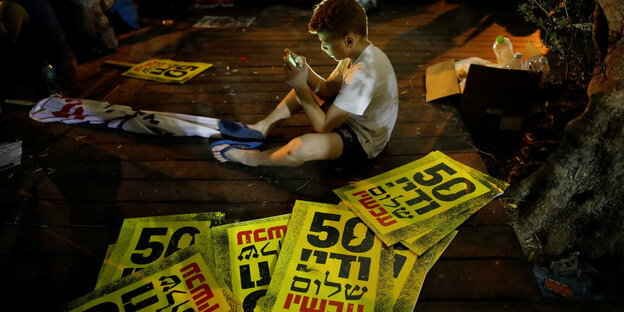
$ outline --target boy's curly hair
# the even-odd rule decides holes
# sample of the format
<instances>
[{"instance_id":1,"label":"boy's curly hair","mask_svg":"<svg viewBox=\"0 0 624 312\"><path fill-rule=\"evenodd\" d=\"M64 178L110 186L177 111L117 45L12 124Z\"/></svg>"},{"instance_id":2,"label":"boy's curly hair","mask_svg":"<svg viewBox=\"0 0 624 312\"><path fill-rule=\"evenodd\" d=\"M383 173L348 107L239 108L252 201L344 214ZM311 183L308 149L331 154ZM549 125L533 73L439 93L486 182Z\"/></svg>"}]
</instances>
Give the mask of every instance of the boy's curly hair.
<instances>
[{"instance_id":1,"label":"boy's curly hair","mask_svg":"<svg viewBox=\"0 0 624 312\"><path fill-rule=\"evenodd\" d=\"M362 36L367 36L368 27L367 26L367 18L365 10L357 0L324 0L315 6L313 15L308 26L310 32L314 34L320 31L328 31L334 35L343 36L350 32Z\"/></svg>"}]
</instances>

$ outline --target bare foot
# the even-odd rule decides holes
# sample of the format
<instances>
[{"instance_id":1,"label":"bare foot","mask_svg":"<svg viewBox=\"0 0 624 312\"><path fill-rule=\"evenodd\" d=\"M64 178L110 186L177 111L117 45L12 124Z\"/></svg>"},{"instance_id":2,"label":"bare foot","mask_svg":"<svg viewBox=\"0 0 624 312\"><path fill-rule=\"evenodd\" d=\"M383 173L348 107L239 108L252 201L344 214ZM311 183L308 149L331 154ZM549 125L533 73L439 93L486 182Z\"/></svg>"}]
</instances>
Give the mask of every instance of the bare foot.
<instances>
[{"instance_id":1,"label":"bare foot","mask_svg":"<svg viewBox=\"0 0 624 312\"><path fill-rule=\"evenodd\" d=\"M228 162L234 162L241 163L240 159L245 151L240 149L235 148L229 144L222 144L214 146L211 150L214 157L219 161L223 163Z\"/></svg>"}]
</instances>

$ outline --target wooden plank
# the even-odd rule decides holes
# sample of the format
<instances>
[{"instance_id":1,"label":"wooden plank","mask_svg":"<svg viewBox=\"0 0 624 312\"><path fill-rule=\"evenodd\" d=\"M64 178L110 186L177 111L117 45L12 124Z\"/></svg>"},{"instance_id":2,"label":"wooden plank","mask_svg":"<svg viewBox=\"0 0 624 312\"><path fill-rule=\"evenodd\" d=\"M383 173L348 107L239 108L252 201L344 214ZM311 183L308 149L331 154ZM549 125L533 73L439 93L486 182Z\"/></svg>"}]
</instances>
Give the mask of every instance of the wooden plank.
<instances>
[{"instance_id":1,"label":"wooden plank","mask_svg":"<svg viewBox=\"0 0 624 312\"><path fill-rule=\"evenodd\" d=\"M206 211L225 211L227 219L249 220L290 213L294 204L294 200L279 202L186 202L182 201L154 202L127 201L103 202L68 200L43 200L39 199L22 203L19 217L12 219L10 224L23 224L27 226L36 226L40 225L53 226L109 226L113 224L120 224L124 218L164 215L170 215L184 213L194 213ZM496 201L492 201L464 223L466 225L508 225L509 220L502 204L496 205ZM325 198L321 202L336 203L337 198Z\"/></svg>"},{"instance_id":2,"label":"wooden plank","mask_svg":"<svg viewBox=\"0 0 624 312\"><path fill-rule=\"evenodd\" d=\"M8 105L3 105L3 113L0 119L0 139L3 141L12 141L19 139L23 141L23 146L34 145L38 144L41 146L45 142L53 141L58 137L65 135L71 128L71 126L59 123L42 123L32 120L28 115L29 108L17 107L12 107Z\"/></svg>"},{"instance_id":3,"label":"wooden plank","mask_svg":"<svg viewBox=\"0 0 624 312\"><path fill-rule=\"evenodd\" d=\"M182 46L175 56L179 57L192 55L192 49L214 49L209 55L218 57L227 56L247 56L251 55L272 56L280 61L286 47L300 55L309 57L315 54L324 55L317 37L308 33L300 32L295 33L290 37L279 36L272 40L256 41L255 37L267 35L263 32L252 30L243 35L237 33L232 35L239 39L234 41L229 37L223 37L216 33L204 33L196 32L188 36L189 40ZM475 55L485 52L494 55L492 49L493 39L487 38L490 36L483 35L472 40L464 46L458 47L457 43L465 40L467 36L454 37L450 41L448 36L435 36L423 34L412 34L398 38L394 36L377 30L369 26L369 40L375 45L388 52L390 56L405 54L415 55L419 54L426 55L426 53L437 54L453 51L471 53ZM333 60L329 57L321 57L327 64ZM510 36L510 40L525 38ZM526 41L522 43L518 42L519 47L526 45ZM432 45L431 41L437 43Z\"/></svg>"},{"instance_id":4,"label":"wooden plank","mask_svg":"<svg viewBox=\"0 0 624 312\"><path fill-rule=\"evenodd\" d=\"M22 224L26 226L94 226L103 227L115 225L121 225L122 219L127 218L194 213L210 211L220 211L225 213L227 218L233 220L250 220L290 213L295 201L275 202L253 202L249 203L231 202L139 202L135 201L125 202L61 201L36 200L28 203L28 205L22 208L22 212L19 218L12 220L10 224Z\"/></svg>"},{"instance_id":5,"label":"wooden plank","mask_svg":"<svg viewBox=\"0 0 624 312\"><path fill-rule=\"evenodd\" d=\"M62 94L68 97L79 98L90 98L102 86L110 85L110 81L117 78L121 72L117 69L111 68L98 68L91 70L92 72L88 79L86 78L83 79L77 78L76 82L72 85L70 89ZM82 75L87 75L87 72ZM107 89L111 87L108 86Z\"/></svg>"},{"instance_id":6,"label":"wooden plank","mask_svg":"<svg viewBox=\"0 0 624 312\"><path fill-rule=\"evenodd\" d=\"M97 61L101 67L105 60L113 60L134 63L139 63L152 58L172 58L175 54L176 50L180 47L181 41L190 33L194 31L192 28L152 26L147 26L136 31L120 36L119 47L115 53L106 56Z\"/></svg>"},{"instance_id":7,"label":"wooden plank","mask_svg":"<svg viewBox=\"0 0 624 312\"><path fill-rule=\"evenodd\" d=\"M465 222L466 225L500 225L505 224L509 226L510 222L507 211L500 199L495 199L482 208L474 215Z\"/></svg>"},{"instance_id":8,"label":"wooden plank","mask_svg":"<svg viewBox=\"0 0 624 312\"><path fill-rule=\"evenodd\" d=\"M162 85L150 84L141 89L140 94L161 94L165 93L175 95L182 93L223 93L232 94L258 92L282 92L284 96L291 88L284 81L284 76L279 74L272 77L266 77L262 82L252 78L256 76L236 76L229 75L221 79L221 77L215 78L211 81L205 81L208 79L180 85L178 84L168 84ZM424 79L414 79L413 81L407 80L402 80L398 81L398 90L402 91L405 89L420 87L424 87ZM266 81L272 78L276 81ZM237 80L238 77L242 80Z\"/></svg>"},{"instance_id":9,"label":"wooden plank","mask_svg":"<svg viewBox=\"0 0 624 312\"><path fill-rule=\"evenodd\" d=\"M184 112L179 110L180 106L191 106L204 105L203 109L207 112L200 115L217 117L224 114L261 113L270 113L283 98L287 92L277 91L268 91L266 92L235 92L231 94L226 92L220 93L178 93L165 96L159 93L139 94L128 100L128 104L136 109L147 109L157 111L163 111ZM424 90L409 89L407 93L400 92L399 97L400 109L417 109L424 101ZM166 106L160 106L163 104L171 104Z\"/></svg>"},{"instance_id":10,"label":"wooden plank","mask_svg":"<svg viewBox=\"0 0 624 312\"><path fill-rule=\"evenodd\" d=\"M104 82L96 88L82 95L81 98L92 99L97 99L97 100L106 98L106 96L115 90L121 84L126 80L130 78L120 77L121 71L118 71L117 74Z\"/></svg>"},{"instance_id":11,"label":"wooden plank","mask_svg":"<svg viewBox=\"0 0 624 312\"><path fill-rule=\"evenodd\" d=\"M520 246L513 230L510 226L505 225L477 226L464 224L458 228L459 233L454 239L451 244L445 251L442 256L443 259L472 258L508 258L512 257L519 258L523 257Z\"/></svg>"},{"instance_id":12,"label":"wooden plank","mask_svg":"<svg viewBox=\"0 0 624 312\"><path fill-rule=\"evenodd\" d=\"M215 180L187 180L183 181L161 180L125 180L107 181L87 180L53 181L49 179L43 178L37 182L36 189L37 198L47 200L59 200L98 201L110 202L119 201L144 201L155 202L159 201L222 202L274 202L293 201L297 199L321 201L328 198L334 198L332 190L346 184L349 181L339 180L329 180L321 181L302 178L287 180L275 180L270 183L258 180L229 181L225 183ZM92 190L101 190L93 195Z\"/></svg>"},{"instance_id":13,"label":"wooden plank","mask_svg":"<svg viewBox=\"0 0 624 312\"><path fill-rule=\"evenodd\" d=\"M424 283L420 299L425 300L503 300L540 297L540 293L536 282L527 263L522 259L507 258L509 259L454 259L450 260L442 259L437 262L429 272Z\"/></svg>"},{"instance_id":14,"label":"wooden plank","mask_svg":"<svg viewBox=\"0 0 624 312\"><path fill-rule=\"evenodd\" d=\"M185 61L215 63L217 64L221 63L231 67L238 68L261 67L277 67L281 69L283 63L280 52L265 56L253 54L249 56L236 56L229 55L208 57L204 55L199 55L195 53L181 54L177 55L176 58ZM438 54L425 55L403 52L394 53L388 52L388 57L395 67L412 65L415 68L422 64L426 64L432 61ZM335 67L336 63L319 52L310 54L307 58L312 67L321 66L328 66ZM475 56L475 53L461 51L449 50L443 54L446 59L455 59L459 60ZM494 53L490 52L488 55ZM245 59L240 58L245 57Z\"/></svg>"},{"instance_id":15,"label":"wooden plank","mask_svg":"<svg viewBox=\"0 0 624 312\"><path fill-rule=\"evenodd\" d=\"M118 159L123 160L212 160L213 156L209 150L209 139L189 138L186 142L170 138L162 138L163 142L141 143L85 144L65 139L63 143L51 148L50 154L62 156L74 160L85 160L89 159L100 160ZM391 139L383 152L383 156L424 155L433 150L439 150L445 153L462 153L474 151L470 136L460 135L458 136L434 137L412 137ZM266 142L263 148L268 149L284 145L288 140L276 141ZM238 167L242 169L239 164L223 164L233 168Z\"/></svg>"},{"instance_id":16,"label":"wooden plank","mask_svg":"<svg viewBox=\"0 0 624 312\"><path fill-rule=\"evenodd\" d=\"M150 161L137 160L133 161L112 159L108 160L81 160L78 166L73 159L64 157L58 164L52 178L57 179L91 179L95 180L130 179L138 180L157 179L184 180L204 179L208 178L218 180L233 180L254 179L264 176L274 179L290 179L294 176L318 178L332 178L337 174L353 175L358 178L367 175L373 176L406 164L419 158L416 154L411 156L389 156L373 160L361 169L362 173L350 172L336 172L330 164L323 166L321 162L305 164L296 168L270 168L266 167L248 168L244 170L234 170L230 167L216 161L185 160L175 161L158 160ZM456 153L448 156L479 170L486 170L477 155L473 153Z\"/></svg>"},{"instance_id":17,"label":"wooden plank","mask_svg":"<svg viewBox=\"0 0 624 312\"><path fill-rule=\"evenodd\" d=\"M225 87L234 83L251 83L255 84L255 88L271 84L273 88L277 88L277 84L286 85L284 81L284 70L280 67L259 67L239 68L224 66L214 66L196 76L182 85L174 84L170 85L145 81L146 85L139 93L152 93L150 92L162 93L166 90L174 92L189 92L195 89L202 92L205 91L205 87L211 84L221 84ZM398 81L400 90L409 86L413 88L420 87L424 87L424 83L426 66L421 64L420 69L416 71L410 70L401 70L402 67L394 71L400 76ZM320 75L327 77L335 66L328 65L326 66L313 66L314 70ZM405 84L410 82L411 79L411 84ZM409 74L409 78L405 78Z\"/></svg>"},{"instance_id":18,"label":"wooden plank","mask_svg":"<svg viewBox=\"0 0 624 312\"><path fill-rule=\"evenodd\" d=\"M4 280L11 281L12 286L5 289L3 296L12 300L6 300L4 308L8 311L61 311L62 306L72 300L87 294L93 290L103 259L98 257L48 256L0 255L1 261L8 264L1 269ZM32 300L32 295L36 293L36 300Z\"/></svg>"},{"instance_id":19,"label":"wooden plank","mask_svg":"<svg viewBox=\"0 0 624 312\"><path fill-rule=\"evenodd\" d=\"M101 100L107 102L115 104L122 105L137 92L142 89L146 82L145 80L137 79L123 79L114 89L104 96Z\"/></svg>"},{"instance_id":20,"label":"wooden plank","mask_svg":"<svg viewBox=\"0 0 624 312\"><path fill-rule=\"evenodd\" d=\"M4 241L0 244L0 254L10 254L47 255L56 256L61 255L66 256L70 255L78 257L104 257L107 248L109 244L113 244L117 239L119 231L119 227L114 228L94 227L58 227L14 226L6 225L3 229L4 234L19 236L19 243L10 244Z\"/></svg>"}]
</instances>

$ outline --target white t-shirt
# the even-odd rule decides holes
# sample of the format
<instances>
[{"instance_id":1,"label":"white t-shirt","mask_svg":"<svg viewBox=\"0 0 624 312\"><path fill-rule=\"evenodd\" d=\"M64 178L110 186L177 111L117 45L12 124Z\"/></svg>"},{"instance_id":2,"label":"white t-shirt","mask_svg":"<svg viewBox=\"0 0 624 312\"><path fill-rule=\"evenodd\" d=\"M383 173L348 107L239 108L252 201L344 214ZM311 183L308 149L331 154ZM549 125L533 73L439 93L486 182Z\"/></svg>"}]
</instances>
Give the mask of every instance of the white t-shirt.
<instances>
[{"instance_id":1,"label":"white t-shirt","mask_svg":"<svg viewBox=\"0 0 624 312\"><path fill-rule=\"evenodd\" d=\"M334 101L334 105L350 114L346 122L356 133L359 141L369 158L374 158L381 152L389 140L397 118L398 110L398 91L396 77L392 65L385 54L371 43L360 55L352 65L350 58L341 60L327 80L342 81L341 89Z\"/></svg>"}]
</instances>

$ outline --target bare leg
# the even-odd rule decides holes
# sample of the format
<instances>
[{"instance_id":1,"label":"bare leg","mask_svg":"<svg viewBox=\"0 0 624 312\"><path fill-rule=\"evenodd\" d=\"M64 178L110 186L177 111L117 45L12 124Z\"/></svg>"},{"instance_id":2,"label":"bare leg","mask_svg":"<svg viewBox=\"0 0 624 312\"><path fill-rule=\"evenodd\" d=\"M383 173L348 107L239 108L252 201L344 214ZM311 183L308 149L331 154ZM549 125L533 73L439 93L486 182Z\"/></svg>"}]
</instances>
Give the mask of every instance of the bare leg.
<instances>
[{"instance_id":1,"label":"bare leg","mask_svg":"<svg viewBox=\"0 0 624 312\"><path fill-rule=\"evenodd\" d=\"M259 166L286 166L293 167L298 166L308 161L317 160L325 160L336 159L342 154L343 148L343 142L341 137L335 132L329 133L310 133L294 139L287 144L281 147L265 151L253 150L232 149L226 152L226 156L232 161L241 163L245 165L254 167ZM220 161L227 161L221 156L220 151L229 145L225 144L216 146L212 149L213 155Z\"/></svg>"},{"instance_id":2,"label":"bare leg","mask_svg":"<svg viewBox=\"0 0 624 312\"><path fill-rule=\"evenodd\" d=\"M276 126L281 122L289 118L293 115L301 111L302 107L294 89L291 89L290 91L272 112L263 119L259 121L255 124L248 126L252 129L260 131L266 139L267 134ZM316 98L320 106L324 101L317 97Z\"/></svg>"},{"instance_id":3,"label":"bare leg","mask_svg":"<svg viewBox=\"0 0 624 312\"><path fill-rule=\"evenodd\" d=\"M293 88L275 108L271 113L255 124L248 124L247 126L252 129L260 132L265 139L268 133L282 121L289 118L294 114L295 114L303 109ZM215 130L221 120L217 118L215 126ZM242 124L240 121L236 123Z\"/></svg>"}]
</instances>

